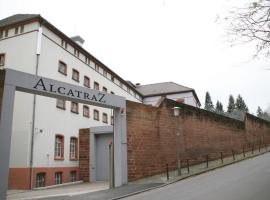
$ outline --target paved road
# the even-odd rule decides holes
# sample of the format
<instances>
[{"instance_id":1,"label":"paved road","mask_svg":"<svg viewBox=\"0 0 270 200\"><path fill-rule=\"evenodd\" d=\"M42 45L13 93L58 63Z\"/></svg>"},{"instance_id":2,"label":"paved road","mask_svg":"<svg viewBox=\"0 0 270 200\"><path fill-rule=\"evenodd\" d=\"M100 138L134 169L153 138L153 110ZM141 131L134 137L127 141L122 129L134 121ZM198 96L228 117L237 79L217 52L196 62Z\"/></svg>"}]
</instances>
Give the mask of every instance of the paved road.
<instances>
[{"instance_id":1,"label":"paved road","mask_svg":"<svg viewBox=\"0 0 270 200\"><path fill-rule=\"evenodd\" d=\"M270 200L270 153L266 153L266 154L235 164L191 178L169 185L168 186L123 199L126 200L200 200Z\"/></svg>"}]
</instances>

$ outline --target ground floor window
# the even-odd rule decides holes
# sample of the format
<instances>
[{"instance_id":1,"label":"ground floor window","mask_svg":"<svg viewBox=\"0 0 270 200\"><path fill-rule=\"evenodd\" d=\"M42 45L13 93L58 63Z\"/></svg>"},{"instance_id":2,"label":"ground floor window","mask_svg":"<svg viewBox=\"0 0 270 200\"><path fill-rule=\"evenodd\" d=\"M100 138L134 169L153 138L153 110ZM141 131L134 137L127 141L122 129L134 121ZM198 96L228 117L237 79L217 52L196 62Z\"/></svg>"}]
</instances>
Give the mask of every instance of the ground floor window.
<instances>
[{"instance_id":1,"label":"ground floor window","mask_svg":"<svg viewBox=\"0 0 270 200\"><path fill-rule=\"evenodd\" d=\"M45 187L45 175L47 174L43 173L38 173L36 176L36 185L37 189L39 187Z\"/></svg>"},{"instance_id":2,"label":"ground floor window","mask_svg":"<svg viewBox=\"0 0 270 200\"><path fill-rule=\"evenodd\" d=\"M62 184L62 174L64 173L60 172L56 172L55 175L55 184Z\"/></svg>"},{"instance_id":3,"label":"ground floor window","mask_svg":"<svg viewBox=\"0 0 270 200\"><path fill-rule=\"evenodd\" d=\"M71 171L70 174L70 182L75 182L77 177L76 172L77 171Z\"/></svg>"}]
</instances>

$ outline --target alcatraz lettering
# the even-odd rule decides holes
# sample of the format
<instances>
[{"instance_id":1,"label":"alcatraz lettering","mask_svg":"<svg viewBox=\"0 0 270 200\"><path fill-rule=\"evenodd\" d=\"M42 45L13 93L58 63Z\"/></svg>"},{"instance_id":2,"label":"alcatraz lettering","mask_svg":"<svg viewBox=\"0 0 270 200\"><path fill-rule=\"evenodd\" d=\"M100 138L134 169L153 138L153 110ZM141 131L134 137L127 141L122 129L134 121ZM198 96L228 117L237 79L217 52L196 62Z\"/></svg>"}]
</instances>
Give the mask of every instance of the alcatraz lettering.
<instances>
[{"instance_id":1,"label":"alcatraz lettering","mask_svg":"<svg viewBox=\"0 0 270 200\"><path fill-rule=\"evenodd\" d=\"M45 86L44 82L42 78L39 79L39 80L33 88L37 90L42 90L47 92L56 93L63 95L69 96L86 100L94 101L104 103L106 103L105 99L104 101L105 94L99 93L96 95L81 91L77 90L69 89L66 88L61 86L59 87L55 87L54 85L50 84L46 86Z\"/></svg>"}]
</instances>

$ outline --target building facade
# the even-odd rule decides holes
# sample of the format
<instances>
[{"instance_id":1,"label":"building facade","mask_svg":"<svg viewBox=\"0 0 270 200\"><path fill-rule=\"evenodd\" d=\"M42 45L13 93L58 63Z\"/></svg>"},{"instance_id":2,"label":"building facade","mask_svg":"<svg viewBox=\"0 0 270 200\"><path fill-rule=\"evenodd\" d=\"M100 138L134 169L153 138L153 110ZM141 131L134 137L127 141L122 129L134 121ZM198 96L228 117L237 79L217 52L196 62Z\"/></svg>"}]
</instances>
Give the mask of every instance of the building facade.
<instances>
[{"instance_id":1,"label":"building facade","mask_svg":"<svg viewBox=\"0 0 270 200\"><path fill-rule=\"evenodd\" d=\"M104 126L108 126L112 124L113 120L113 111L109 109L93 106L85 105L47 97L37 96L20 92L16 92L15 98L10 163L9 182L9 188L14 189L28 189L75 181L79 180L78 153L78 137L79 129L87 127ZM31 15L19 14L0 20L0 69L8 68L73 84L125 97L126 99L134 102L143 103L143 95L138 88L127 82L96 58L85 50L82 46L83 40L79 37L70 38L63 33L39 15Z\"/></svg>"}]
</instances>

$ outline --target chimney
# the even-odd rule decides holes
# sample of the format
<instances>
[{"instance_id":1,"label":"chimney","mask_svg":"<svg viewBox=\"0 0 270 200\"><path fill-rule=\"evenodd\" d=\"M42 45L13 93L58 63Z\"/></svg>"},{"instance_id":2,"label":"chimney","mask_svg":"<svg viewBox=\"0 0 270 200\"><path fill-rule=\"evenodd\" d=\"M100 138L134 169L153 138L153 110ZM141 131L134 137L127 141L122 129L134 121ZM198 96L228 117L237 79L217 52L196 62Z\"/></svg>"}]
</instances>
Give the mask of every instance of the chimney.
<instances>
[{"instance_id":1,"label":"chimney","mask_svg":"<svg viewBox=\"0 0 270 200\"><path fill-rule=\"evenodd\" d=\"M70 38L72 40L81 46L82 46L84 42L85 42L83 38L78 35L76 36L74 36Z\"/></svg>"}]
</instances>

